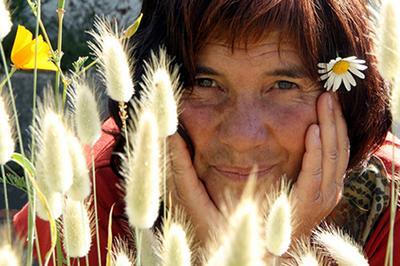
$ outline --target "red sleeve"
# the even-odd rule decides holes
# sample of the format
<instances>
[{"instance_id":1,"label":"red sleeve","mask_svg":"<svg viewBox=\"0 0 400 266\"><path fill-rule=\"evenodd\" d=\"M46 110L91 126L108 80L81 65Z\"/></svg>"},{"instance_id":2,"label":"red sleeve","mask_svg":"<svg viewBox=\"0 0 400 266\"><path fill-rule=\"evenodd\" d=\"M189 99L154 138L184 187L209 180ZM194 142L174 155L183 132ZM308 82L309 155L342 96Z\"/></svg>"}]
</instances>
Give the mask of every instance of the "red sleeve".
<instances>
[{"instance_id":1,"label":"red sleeve","mask_svg":"<svg viewBox=\"0 0 400 266\"><path fill-rule=\"evenodd\" d=\"M364 250L369 260L370 266L380 266L384 265L385 260L388 237L390 228L390 212L389 207L383 215L374 229L367 242L365 246L364 245ZM394 258L393 265L400 265L400 211L398 208L396 215L395 221L394 240L394 248L393 254Z\"/></svg>"}]
</instances>

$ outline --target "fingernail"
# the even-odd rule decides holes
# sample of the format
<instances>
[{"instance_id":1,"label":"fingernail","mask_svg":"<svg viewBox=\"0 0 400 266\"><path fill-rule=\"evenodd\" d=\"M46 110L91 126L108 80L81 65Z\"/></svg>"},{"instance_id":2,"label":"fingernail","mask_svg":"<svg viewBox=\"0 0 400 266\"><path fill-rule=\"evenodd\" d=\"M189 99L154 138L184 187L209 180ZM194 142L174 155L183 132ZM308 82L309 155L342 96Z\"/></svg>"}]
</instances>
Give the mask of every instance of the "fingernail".
<instances>
[{"instance_id":1,"label":"fingernail","mask_svg":"<svg viewBox=\"0 0 400 266\"><path fill-rule=\"evenodd\" d=\"M328 106L329 110L333 110L333 106L332 97L329 93L328 98Z\"/></svg>"}]
</instances>

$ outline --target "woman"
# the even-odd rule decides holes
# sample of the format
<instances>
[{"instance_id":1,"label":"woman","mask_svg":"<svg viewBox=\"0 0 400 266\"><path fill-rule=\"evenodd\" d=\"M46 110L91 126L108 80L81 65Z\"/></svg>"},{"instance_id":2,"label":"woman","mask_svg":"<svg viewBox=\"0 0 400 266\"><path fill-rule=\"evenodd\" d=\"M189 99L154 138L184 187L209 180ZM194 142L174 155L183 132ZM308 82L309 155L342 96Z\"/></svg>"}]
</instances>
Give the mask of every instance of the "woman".
<instances>
[{"instance_id":1,"label":"woman","mask_svg":"<svg viewBox=\"0 0 400 266\"><path fill-rule=\"evenodd\" d=\"M376 68L368 19L369 14L364 0L296 0L257 0L247 1L217 0L213 1L195 0L166 0L162 1L143 1L143 21L135 37L137 62L135 80L140 80L143 73L142 60L148 60L151 51L162 45L180 66L182 80L185 89L180 133L169 138L170 153L180 156L173 156L170 187L173 201L185 209L196 229L195 239L204 242L221 214L224 191L239 197L252 166L257 163L257 189L267 192L284 174L294 182L293 193L298 201L297 214L301 224L295 232L296 236L307 234L323 220L332 221L349 233L364 249L371 265L382 265L385 257L389 219L388 209L391 174L391 146L399 143L392 143L390 133L391 117L388 107L388 91ZM104 260L107 235L107 219L111 206L116 203L113 214L113 235L126 235L128 231L122 195L116 192L120 179L118 158L112 155L114 151L123 151L124 140L119 134L121 123L118 112L118 104L110 100L110 117L103 125L103 136L95 146L96 158L100 237ZM316 67L320 63L327 63L339 56L343 58L353 56L365 60L368 68L349 83L343 83L339 88L332 82L337 92L327 92ZM38 220L39 239L44 247L48 246L47 225ZM27 213L23 211L14 218L17 230L23 233ZM97 265L96 249L93 245L90 255L91 265ZM400 253L395 253L395 265L400 264ZM400 247L399 237L395 237L395 250ZM396 219L396 235L400 229L400 219Z\"/></svg>"}]
</instances>

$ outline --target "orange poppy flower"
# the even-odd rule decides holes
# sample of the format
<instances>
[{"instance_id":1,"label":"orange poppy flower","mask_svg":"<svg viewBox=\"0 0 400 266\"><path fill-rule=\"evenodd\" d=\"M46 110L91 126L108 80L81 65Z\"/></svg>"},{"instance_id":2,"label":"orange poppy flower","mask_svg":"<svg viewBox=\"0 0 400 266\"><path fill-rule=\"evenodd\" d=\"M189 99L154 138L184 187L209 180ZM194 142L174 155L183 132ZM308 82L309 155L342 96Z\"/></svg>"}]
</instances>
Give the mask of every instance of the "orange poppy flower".
<instances>
[{"instance_id":1,"label":"orange poppy flower","mask_svg":"<svg viewBox=\"0 0 400 266\"><path fill-rule=\"evenodd\" d=\"M28 70L34 69L35 61L35 45L36 41L32 39L33 37L32 33L23 26L19 25L17 31L13 47L11 53L11 60L14 65L17 69ZM51 54L49 45L44 41L40 34L38 37L37 69L46 70L57 71L57 67L54 63L50 61Z\"/></svg>"}]
</instances>

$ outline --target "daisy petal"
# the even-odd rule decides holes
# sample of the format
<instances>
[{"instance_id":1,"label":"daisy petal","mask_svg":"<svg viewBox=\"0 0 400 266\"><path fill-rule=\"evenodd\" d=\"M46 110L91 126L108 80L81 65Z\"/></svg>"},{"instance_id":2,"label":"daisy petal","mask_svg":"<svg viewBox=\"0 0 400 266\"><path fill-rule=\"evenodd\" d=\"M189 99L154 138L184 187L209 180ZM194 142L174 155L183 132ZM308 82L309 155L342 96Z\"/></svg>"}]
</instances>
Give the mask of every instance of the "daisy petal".
<instances>
[{"instance_id":1,"label":"daisy petal","mask_svg":"<svg viewBox=\"0 0 400 266\"><path fill-rule=\"evenodd\" d=\"M331 88L332 88L334 80L335 80L335 75L331 73L331 75L330 75L328 80L327 81L327 85L329 91Z\"/></svg>"},{"instance_id":2,"label":"daisy petal","mask_svg":"<svg viewBox=\"0 0 400 266\"><path fill-rule=\"evenodd\" d=\"M345 75L343 78L343 82L347 91L350 91L351 90L351 86L348 79L347 75ZM347 74L349 73L345 73Z\"/></svg>"},{"instance_id":3,"label":"daisy petal","mask_svg":"<svg viewBox=\"0 0 400 266\"><path fill-rule=\"evenodd\" d=\"M362 71L368 68L368 66L359 64L352 64L352 68L353 67L357 69Z\"/></svg>"},{"instance_id":4,"label":"daisy petal","mask_svg":"<svg viewBox=\"0 0 400 266\"><path fill-rule=\"evenodd\" d=\"M358 77L362 79L366 78L365 77L365 76L362 72L355 68L351 68L349 69L351 73L352 73Z\"/></svg>"},{"instance_id":5,"label":"daisy petal","mask_svg":"<svg viewBox=\"0 0 400 266\"><path fill-rule=\"evenodd\" d=\"M322 80L323 80L327 79L330 75L330 73L327 73L323 75L319 78Z\"/></svg>"},{"instance_id":6,"label":"daisy petal","mask_svg":"<svg viewBox=\"0 0 400 266\"><path fill-rule=\"evenodd\" d=\"M324 90L325 88L328 92L330 88L328 86L328 82L327 80L324 84L323 88L324 86Z\"/></svg>"},{"instance_id":7,"label":"daisy petal","mask_svg":"<svg viewBox=\"0 0 400 266\"><path fill-rule=\"evenodd\" d=\"M346 77L349 82L352 86L356 86L357 84L353 76L348 72L346 73Z\"/></svg>"},{"instance_id":8,"label":"daisy petal","mask_svg":"<svg viewBox=\"0 0 400 266\"><path fill-rule=\"evenodd\" d=\"M326 68L327 64L325 63L318 63L317 67L318 66L320 68Z\"/></svg>"},{"instance_id":9,"label":"daisy petal","mask_svg":"<svg viewBox=\"0 0 400 266\"><path fill-rule=\"evenodd\" d=\"M336 76L334 80L333 92L336 92L339 88L342 82L342 78L343 80L342 76Z\"/></svg>"},{"instance_id":10,"label":"daisy petal","mask_svg":"<svg viewBox=\"0 0 400 266\"><path fill-rule=\"evenodd\" d=\"M323 74L327 73L327 70L325 69L319 69L318 72L319 74Z\"/></svg>"}]
</instances>

